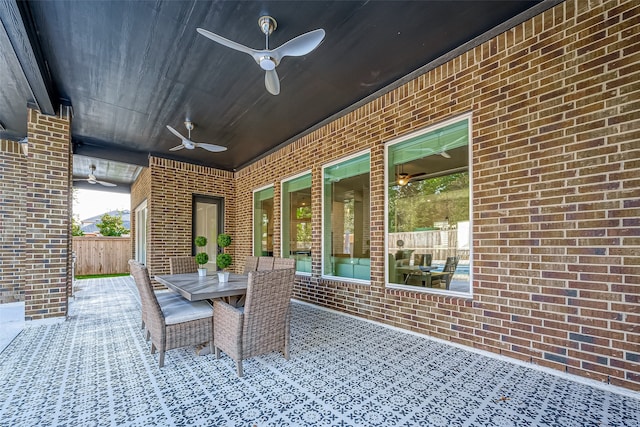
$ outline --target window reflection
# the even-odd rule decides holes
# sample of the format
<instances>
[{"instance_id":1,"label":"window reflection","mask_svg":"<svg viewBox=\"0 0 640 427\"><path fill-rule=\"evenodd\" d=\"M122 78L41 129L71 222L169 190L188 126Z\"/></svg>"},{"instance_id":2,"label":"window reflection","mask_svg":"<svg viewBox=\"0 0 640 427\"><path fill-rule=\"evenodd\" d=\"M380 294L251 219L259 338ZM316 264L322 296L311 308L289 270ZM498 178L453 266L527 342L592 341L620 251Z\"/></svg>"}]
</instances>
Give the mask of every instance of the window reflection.
<instances>
[{"instance_id":1,"label":"window reflection","mask_svg":"<svg viewBox=\"0 0 640 427\"><path fill-rule=\"evenodd\" d=\"M470 244L471 240L470 209L470 181L468 159L468 120L466 119L388 146L388 231L387 235L388 259L388 283L431 289L444 289L456 292L470 292Z\"/></svg>"},{"instance_id":2,"label":"window reflection","mask_svg":"<svg viewBox=\"0 0 640 427\"><path fill-rule=\"evenodd\" d=\"M323 275L370 281L370 155L367 153L331 166L325 167L323 173L324 208L323 227L324 250L323 257Z\"/></svg>"},{"instance_id":3,"label":"window reflection","mask_svg":"<svg viewBox=\"0 0 640 427\"><path fill-rule=\"evenodd\" d=\"M296 259L296 269L298 272L311 273L311 220L312 216L311 203L311 174L305 175L282 183L282 231L283 235L282 244L282 256Z\"/></svg>"},{"instance_id":4,"label":"window reflection","mask_svg":"<svg viewBox=\"0 0 640 427\"><path fill-rule=\"evenodd\" d=\"M253 243L255 256L273 256L273 220L274 204L273 200L274 194L273 186L265 189L254 192L254 236Z\"/></svg>"}]
</instances>

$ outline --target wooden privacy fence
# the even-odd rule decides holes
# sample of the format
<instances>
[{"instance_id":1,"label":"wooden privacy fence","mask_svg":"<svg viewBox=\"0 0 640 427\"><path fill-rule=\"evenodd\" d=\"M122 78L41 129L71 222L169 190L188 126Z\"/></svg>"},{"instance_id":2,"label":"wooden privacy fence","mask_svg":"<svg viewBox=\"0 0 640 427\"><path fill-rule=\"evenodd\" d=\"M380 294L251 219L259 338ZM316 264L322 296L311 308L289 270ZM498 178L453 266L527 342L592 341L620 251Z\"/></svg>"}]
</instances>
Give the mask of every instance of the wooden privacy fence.
<instances>
[{"instance_id":1,"label":"wooden privacy fence","mask_svg":"<svg viewBox=\"0 0 640 427\"><path fill-rule=\"evenodd\" d=\"M389 233L389 252L394 253L399 249L414 250L416 254L431 253L434 260L443 261L450 256L459 256L461 261L469 261L469 248L460 248L458 243L458 232L455 228L451 230L435 230L412 232L405 232ZM398 247L397 243L400 239L404 242L402 248Z\"/></svg>"},{"instance_id":2,"label":"wooden privacy fence","mask_svg":"<svg viewBox=\"0 0 640 427\"><path fill-rule=\"evenodd\" d=\"M73 237L73 250L76 256L75 265L75 276L86 275L109 274L125 273L129 271L128 260L131 259L131 241L130 237Z\"/></svg>"}]
</instances>

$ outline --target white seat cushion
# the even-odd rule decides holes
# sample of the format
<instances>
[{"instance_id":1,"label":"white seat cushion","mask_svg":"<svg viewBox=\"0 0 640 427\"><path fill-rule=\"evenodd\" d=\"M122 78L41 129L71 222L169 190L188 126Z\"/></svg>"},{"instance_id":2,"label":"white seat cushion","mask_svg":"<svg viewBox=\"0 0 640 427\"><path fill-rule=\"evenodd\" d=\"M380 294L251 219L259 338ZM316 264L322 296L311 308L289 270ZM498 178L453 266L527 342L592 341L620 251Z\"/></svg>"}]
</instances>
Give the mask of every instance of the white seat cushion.
<instances>
[{"instance_id":1,"label":"white seat cushion","mask_svg":"<svg viewBox=\"0 0 640 427\"><path fill-rule=\"evenodd\" d=\"M160 305L167 325L176 324L213 316L213 308L207 301L188 301L179 295L174 293L175 297L163 296L162 301L158 299Z\"/></svg>"}]
</instances>

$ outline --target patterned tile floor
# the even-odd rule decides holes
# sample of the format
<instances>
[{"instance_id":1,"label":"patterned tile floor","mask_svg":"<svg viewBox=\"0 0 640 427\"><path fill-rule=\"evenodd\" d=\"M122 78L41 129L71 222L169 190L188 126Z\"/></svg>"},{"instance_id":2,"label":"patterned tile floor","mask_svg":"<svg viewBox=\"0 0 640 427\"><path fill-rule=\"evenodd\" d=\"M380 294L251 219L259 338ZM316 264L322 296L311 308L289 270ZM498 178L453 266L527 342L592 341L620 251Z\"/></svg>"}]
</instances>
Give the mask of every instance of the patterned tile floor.
<instances>
[{"instance_id":1,"label":"patterned tile floor","mask_svg":"<svg viewBox=\"0 0 640 427\"><path fill-rule=\"evenodd\" d=\"M640 426L640 401L634 393L617 393L615 389L588 386L560 376L450 346L446 344L298 303L293 304L291 361L275 353L245 361L245 378L237 379L233 361L225 356L218 361L211 355L197 356L192 348L168 351L164 369L157 368L157 355L151 355L139 326L139 307L130 277L80 281L69 321L25 329L0 355L0 426L352 426Z\"/></svg>"}]
</instances>

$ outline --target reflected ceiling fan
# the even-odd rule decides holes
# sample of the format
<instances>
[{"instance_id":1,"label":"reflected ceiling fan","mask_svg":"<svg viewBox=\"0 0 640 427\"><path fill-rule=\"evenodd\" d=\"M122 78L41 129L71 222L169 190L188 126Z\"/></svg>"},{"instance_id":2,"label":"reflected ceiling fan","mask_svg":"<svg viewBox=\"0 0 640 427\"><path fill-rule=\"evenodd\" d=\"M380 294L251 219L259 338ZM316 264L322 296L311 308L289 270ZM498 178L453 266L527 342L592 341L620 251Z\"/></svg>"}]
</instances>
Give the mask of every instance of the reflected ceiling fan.
<instances>
[{"instance_id":1,"label":"reflected ceiling fan","mask_svg":"<svg viewBox=\"0 0 640 427\"><path fill-rule=\"evenodd\" d=\"M191 131L194 127L194 123L189 120L184 122L186 128L187 128L189 137L187 138L182 135L172 127L168 125L166 126L168 130L172 132L176 136L182 140L182 143L179 145L171 148L170 151L175 151L180 150L185 148L191 150L198 147L206 150L212 152L221 152L227 150L227 147L206 143L199 143L192 141L190 135Z\"/></svg>"},{"instance_id":2,"label":"reflected ceiling fan","mask_svg":"<svg viewBox=\"0 0 640 427\"><path fill-rule=\"evenodd\" d=\"M467 138L466 134L458 138L443 145L440 145L440 134L439 133L438 138L438 144L440 147L440 151L437 153L441 156L447 159L451 159L451 155L447 152L451 147L455 148L460 146L459 143L462 139L463 140Z\"/></svg>"},{"instance_id":3,"label":"reflected ceiling fan","mask_svg":"<svg viewBox=\"0 0 640 427\"><path fill-rule=\"evenodd\" d=\"M415 174L410 175L406 173L402 173L398 174L397 184L401 186L405 186L406 185L413 180L427 175L427 173L423 172Z\"/></svg>"},{"instance_id":4,"label":"reflected ceiling fan","mask_svg":"<svg viewBox=\"0 0 640 427\"><path fill-rule=\"evenodd\" d=\"M85 181L89 183L90 184L99 184L103 186L109 187L113 187L117 186L116 184L104 181L98 180L96 179L95 172L96 168L95 165L91 165L90 168L90 172L87 179L74 179L74 181Z\"/></svg>"},{"instance_id":5,"label":"reflected ceiling fan","mask_svg":"<svg viewBox=\"0 0 640 427\"><path fill-rule=\"evenodd\" d=\"M400 173L397 174L397 181L396 181L399 186L405 186L410 182L414 180L428 175L429 174L425 172L421 172L413 174L409 174L404 172L403 170L403 166L401 163L400 168Z\"/></svg>"},{"instance_id":6,"label":"reflected ceiling fan","mask_svg":"<svg viewBox=\"0 0 640 427\"><path fill-rule=\"evenodd\" d=\"M410 151L417 151L421 153L426 157L433 155L438 155L446 159L451 159L452 157L447 150L458 147L460 141L467 136L462 136L446 144L442 145L440 143L440 135L438 133L437 148L425 147L421 147L409 148ZM430 175L425 172L416 173L411 175L403 172L401 164L401 171L397 175L397 185L404 186L412 181Z\"/></svg>"},{"instance_id":7,"label":"reflected ceiling fan","mask_svg":"<svg viewBox=\"0 0 640 427\"><path fill-rule=\"evenodd\" d=\"M197 28L198 33L218 43L235 50L249 54L265 72L265 84L267 91L273 95L278 95L280 92L280 83L278 75L275 69L285 56L303 56L316 49L325 37L325 31L322 29L317 29L298 36L292 39L275 49L269 50L269 36L277 27L277 23L275 19L269 16L261 16L258 21L259 28L265 34L266 46L264 50L253 49L230 40L201 28Z\"/></svg>"}]
</instances>

